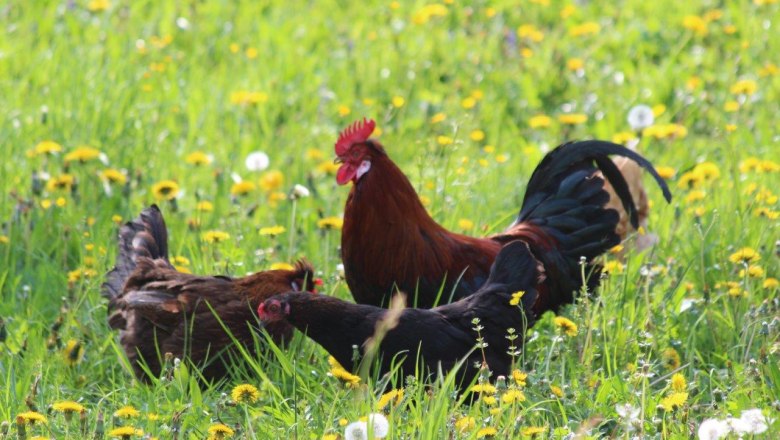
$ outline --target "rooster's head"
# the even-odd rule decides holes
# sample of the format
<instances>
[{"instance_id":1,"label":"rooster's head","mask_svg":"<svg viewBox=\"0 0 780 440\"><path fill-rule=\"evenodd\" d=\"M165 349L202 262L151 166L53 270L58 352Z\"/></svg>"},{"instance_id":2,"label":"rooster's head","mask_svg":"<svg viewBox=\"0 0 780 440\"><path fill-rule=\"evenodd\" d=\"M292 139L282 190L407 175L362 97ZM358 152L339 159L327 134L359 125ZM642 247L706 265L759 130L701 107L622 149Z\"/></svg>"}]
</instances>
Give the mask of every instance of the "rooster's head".
<instances>
[{"instance_id":1,"label":"rooster's head","mask_svg":"<svg viewBox=\"0 0 780 440\"><path fill-rule=\"evenodd\" d=\"M365 118L361 121L357 121L342 131L335 145L335 150L337 157L336 162L341 164L337 173L337 184L343 185L350 181L356 183L370 170L373 159L384 154L382 146L374 140L369 139L375 128L375 121Z\"/></svg>"}]
</instances>

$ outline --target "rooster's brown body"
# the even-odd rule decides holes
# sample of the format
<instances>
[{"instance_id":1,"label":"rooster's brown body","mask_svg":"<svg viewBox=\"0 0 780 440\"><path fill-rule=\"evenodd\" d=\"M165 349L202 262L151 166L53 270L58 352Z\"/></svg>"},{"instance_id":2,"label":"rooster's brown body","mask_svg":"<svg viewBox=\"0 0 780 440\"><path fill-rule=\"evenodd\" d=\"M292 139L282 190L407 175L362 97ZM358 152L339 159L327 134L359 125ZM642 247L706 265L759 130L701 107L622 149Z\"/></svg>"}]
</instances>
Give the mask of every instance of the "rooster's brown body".
<instances>
[{"instance_id":1,"label":"rooster's brown body","mask_svg":"<svg viewBox=\"0 0 780 440\"><path fill-rule=\"evenodd\" d=\"M167 245L167 231L162 215L156 205L146 209L135 219L122 227L119 234L119 250L115 267L107 274L103 289L104 296L108 298L109 325L119 331L120 341L137 377L147 379L147 373L158 377L167 352L175 358L187 359L200 368L206 379L218 379L225 376L228 358L237 356L231 336L250 351L255 345L259 326L255 311L266 298L279 293L294 290L313 290L312 280L313 268L304 261L298 262L293 270L275 270L260 272L241 278L221 276L198 276L177 271L169 261ZM277 342L290 339L292 327L283 323L269 324L266 329Z\"/></svg>"},{"instance_id":2,"label":"rooster's brown body","mask_svg":"<svg viewBox=\"0 0 780 440\"><path fill-rule=\"evenodd\" d=\"M387 155L382 145L368 137L374 128L373 121L365 121L352 126L343 132L336 146L337 159L343 163L337 175L338 184L354 183L346 203L342 236L342 256L347 283L357 303L385 306L397 289L411 296L410 306L427 308L459 299L474 293L486 282L490 267L503 243L518 239L527 243L533 253L545 266L548 280L538 286L539 299L533 311L556 310L560 305L571 302L582 284L580 257L586 262L587 287L593 288L597 284L600 267L592 262L594 258L620 242L621 236L615 231L620 217L615 210L606 208L611 198L598 171L611 183L610 188L634 227L638 226L637 209L625 179L609 155L620 155L630 159L650 172L662 188L668 201L671 196L667 186L649 162L634 152L619 145L601 141L587 141L564 144L547 154L534 172L527 186L522 207L516 221L503 232L490 237L478 238L450 232L435 222L426 211L409 180Z\"/></svg>"}]
</instances>

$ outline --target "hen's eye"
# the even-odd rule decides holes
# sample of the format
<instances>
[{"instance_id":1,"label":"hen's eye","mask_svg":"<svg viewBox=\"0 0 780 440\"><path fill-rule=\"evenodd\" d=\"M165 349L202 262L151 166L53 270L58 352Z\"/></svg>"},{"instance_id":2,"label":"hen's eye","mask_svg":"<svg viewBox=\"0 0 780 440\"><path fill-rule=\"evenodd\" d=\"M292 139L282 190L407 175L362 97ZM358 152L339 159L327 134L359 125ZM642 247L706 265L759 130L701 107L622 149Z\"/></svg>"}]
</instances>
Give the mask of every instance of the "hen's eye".
<instances>
[{"instance_id":1,"label":"hen's eye","mask_svg":"<svg viewBox=\"0 0 780 440\"><path fill-rule=\"evenodd\" d=\"M268 311L272 313L278 313L280 310L280 308L279 304L275 303L269 304Z\"/></svg>"}]
</instances>

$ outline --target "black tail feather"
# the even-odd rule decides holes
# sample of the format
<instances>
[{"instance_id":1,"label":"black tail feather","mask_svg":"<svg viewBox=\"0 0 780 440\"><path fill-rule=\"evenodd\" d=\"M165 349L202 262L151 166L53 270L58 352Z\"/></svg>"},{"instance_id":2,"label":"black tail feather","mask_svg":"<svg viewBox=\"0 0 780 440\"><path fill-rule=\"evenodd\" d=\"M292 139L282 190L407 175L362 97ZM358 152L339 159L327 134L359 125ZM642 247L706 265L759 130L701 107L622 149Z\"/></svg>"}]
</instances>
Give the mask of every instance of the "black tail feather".
<instances>
[{"instance_id":1,"label":"black tail feather","mask_svg":"<svg viewBox=\"0 0 780 440\"><path fill-rule=\"evenodd\" d=\"M106 280L102 286L102 295L110 300L115 298L122 293L126 281L135 268L137 257L145 257L153 259L161 259L168 261L167 229L162 214L155 204L142 211L138 217L122 226L119 231L118 244L119 249L116 259L115 267L106 275Z\"/></svg>"},{"instance_id":2,"label":"black tail feather","mask_svg":"<svg viewBox=\"0 0 780 440\"><path fill-rule=\"evenodd\" d=\"M533 243L531 250L543 263L548 276L548 290L537 305L537 314L547 310L556 310L560 305L574 301L573 292L577 291L584 281L589 290L597 287L601 267L592 260L621 242L615 230L620 216L614 209L604 209L611 196L604 190L604 179L595 175L599 169L611 184L625 209L629 213L631 224L638 228L638 214L626 180L609 155L618 155L628 157L650 172L660 185L666 199L672 199L668 187L649 162L636 153L622 146L602 141L586 141L563 144L547 154L534 171L528 185L522 208L513 227L519 224L540 227L553 242ZM581 258L585 259L586 280L582 280Z\"/></svg>"},{"instance_id":3,"label":"black tail feather","mask_svg":"<svg viewBox=\"0 0 780 440\"><path fill-rule=\"evenodd\" d=\"M573 178L574 172L592 168L593 161L613 187L625 209L630 215L631 222L634 227L638 227L637 211L625 180L616 165L609 159L609 155L617 155L627 157L634 161L651 174L660 186L667 201L671 201L671 193L665 181L659 175L650 162L635 152L620 145L604 141L594 140L565 143L546 155L533 173L528 185L523 205L518 222L530 213L525 212L528 205L532 206L533 196L540 192L546 192L553 188L559 187L566 191L565 183L575 185L576 178L569 182L568 178Z\"/></svg>"}]
</instances>

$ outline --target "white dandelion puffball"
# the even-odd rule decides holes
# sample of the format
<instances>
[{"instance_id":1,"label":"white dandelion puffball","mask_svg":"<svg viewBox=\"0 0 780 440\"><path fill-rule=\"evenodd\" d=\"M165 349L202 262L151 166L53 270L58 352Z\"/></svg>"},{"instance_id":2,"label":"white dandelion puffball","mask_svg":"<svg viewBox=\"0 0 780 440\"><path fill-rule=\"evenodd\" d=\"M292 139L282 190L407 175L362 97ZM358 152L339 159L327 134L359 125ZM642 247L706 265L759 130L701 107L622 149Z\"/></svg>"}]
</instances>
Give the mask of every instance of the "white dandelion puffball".
<instances>
[{"instance_id":1,"label":"white dandelion puffball","mask_svg":"<svg viewBox=\"0 0 780 440\"><path fill-rule=\"evenodd\" d=\"M698 436L699 440L717 440L728 434L730 430L728 423L722 420L714 419L706 419L701 424L698 430Z\"/></svg>"},{"instance_id":2,"label":"white dandelion puffball","mask_svg":"<svg viewBox=\"0 0 780 440\"><path fill-rule=\"evenodd\" d=\"M261 151L256 151L248 155L245 160L245 165L249 171L262 171L269 167L269 158L267 154Z\"/></svg>"},{"instance_id":3,"label":"white dandelion puffball","mask_svg":"<svg viewBox=\"0 0 780 440\"><path fill-rule=\"evenodd\" d=\"M768 430L768 424L772 421L768 421L760 409L750 409L742 411L740 419L749 427L749 433L756 434L762 433Z\"/></svg>"},{"instance_id":4,"label":"white dandelion puffball","mask_svg":"<svg viewBox=\"0 0 780 440\"><path fill-rule=\"evenodd\" d=\"M654 123L654 116L652 108L646 105L637 105L630 109L627 119L629 124L633 130L638 131L650 126Z\"/></svg>"},{"instance_id":5,"label":"white dandelion puffball","mask_svg":"<svg viewBox=\"0 0 780 440\"><path fill-rule=\"evenodd\" d=\"M306 187L300 184L296 184L293 188L292 193L293 197L296 198L302 198L309 197L310 193L309 189Z\"/></svg>"},{"instance_id":6,"label":"white dandelion puffball","mask_svg":"<svg viewBox=\"0 0 780 440\"><path fill-rule=\"evenodd\" d=\"M367 422L357 421L359 422L354 422L346 426L344 436L344 440L367 440L368 436Z\"/></svg>"},{"instance_id":7,"label":"white dandelion puffball","mask_svg":"<svg viewBox=\"0 0 780 440\"><path fill-rule=\"evenodd\" d=\"M389 431L389 423L387 419L383 414L377 413L373 413L368 416L368 422L372 424L372 433L375 438L384 438L388 435Z\"/></svg>"}]
</instances>

